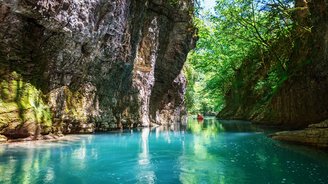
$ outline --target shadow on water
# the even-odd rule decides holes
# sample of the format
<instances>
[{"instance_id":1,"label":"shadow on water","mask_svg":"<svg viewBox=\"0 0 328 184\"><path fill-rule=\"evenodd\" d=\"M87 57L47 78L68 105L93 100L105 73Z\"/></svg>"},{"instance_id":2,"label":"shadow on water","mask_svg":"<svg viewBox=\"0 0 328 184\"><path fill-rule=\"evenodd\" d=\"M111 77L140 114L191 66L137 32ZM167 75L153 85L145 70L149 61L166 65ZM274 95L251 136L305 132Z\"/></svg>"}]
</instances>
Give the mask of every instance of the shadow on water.
<instances>
[{"instance_id":1,"label":"shadow on water","mask_svg":"<svg viewBox=\"0 0 328 184\"><path fill-rule=\"evenodd\" d=\"M203 120L198 120L194 118L189 118L188 121L187 126L187 130L188 130L194 133L204 131L216 133L219 132L264 132L264 130L258 126L254 125L250 122L249 121L233 120L219 120L214 117L205 117L205 119Z\"/></svg>"}]
</instances>

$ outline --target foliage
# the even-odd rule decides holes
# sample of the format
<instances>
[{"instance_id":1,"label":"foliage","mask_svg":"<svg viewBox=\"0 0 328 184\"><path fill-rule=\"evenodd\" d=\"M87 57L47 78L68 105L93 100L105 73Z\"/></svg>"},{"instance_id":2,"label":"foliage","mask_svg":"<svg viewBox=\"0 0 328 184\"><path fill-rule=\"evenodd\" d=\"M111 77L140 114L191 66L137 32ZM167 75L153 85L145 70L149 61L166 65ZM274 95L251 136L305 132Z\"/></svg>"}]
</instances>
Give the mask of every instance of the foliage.
<instances>
[{"instance_id":1,"label":"foliage","mask_svg":"<svg viewBox=\"0 0 328 184\"><path fill-rule=\"evenodd\" d=\"M188 106L189 112L195 112L220 111L225 105L226 99L231 97L233 91L243 90L250 93L245 95L262 96L263 99L269 99L279 88L288 77L289 73L288 67L295 38L299 35L293 34L296 24L292 17L292 13L294 9L292 1L288 0L237 0L233 1L227 0L216 0L215 13L209 13L198 16L195 21L198 31L199 40L196 49L189 54L187 65L188 70L187 77L189 82L188 86L186 99Z\"/></svg>"}]
</instances>

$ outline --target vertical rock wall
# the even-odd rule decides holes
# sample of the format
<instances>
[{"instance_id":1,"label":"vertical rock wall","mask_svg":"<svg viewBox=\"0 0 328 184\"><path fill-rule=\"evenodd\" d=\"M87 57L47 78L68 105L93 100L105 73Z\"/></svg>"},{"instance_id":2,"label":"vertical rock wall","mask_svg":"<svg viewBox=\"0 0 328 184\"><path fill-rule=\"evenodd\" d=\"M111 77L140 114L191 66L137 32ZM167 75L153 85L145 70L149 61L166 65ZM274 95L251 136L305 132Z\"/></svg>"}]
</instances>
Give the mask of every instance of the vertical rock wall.
<instances>
[{"instance_id":1,"label":"vertical rock wall","mask_svg":"<svg viewBox=\"0 0 328 184\"><path fill-rule=\"evenodd\" d=\"M227 118L246 119L261 123L273 125L281 125L282 127L294 129L307 127L307 125L320 122L328 119L328 92L327 94L328 79L328 0L313 0L309 1L301 0L296 0L295 3L294 19L297 24L295 31L299 36L295 41L289 63L288 70L290 71L288 78L277 91L273 96L263 102L258 103L262 97L252 95L252 90L262 74L263 68L258 68L250 63L244 63L243 68L244 72L241 76L249 75L250 80L244 82L254 84L245 87L250 90L233 91L227 100L227 107L217 115L223 118ZM243 101L241 103L238 97L242 97Z\"/></svg>"},{"instance_id":2,"label":"vertical rock wall","mask_svg":"<svg viewBox=\"0 0 328 184\"><path fill-rule=\"evenodd\" d=\"M295 13L299 26L306 26L311 27L311 32L308 32L296 41L296 46L291 57L292 66L291 66L295 71L283 85L276 95L272 99L268 105L266 111L255 119L255 120L279 123L287 127L298 128L303 128L312 123L318 123L324 120L328 119L328 92L327 94L328 79L328 22L327 24L328 16L327 0L314 0L312 1L296 0L296 7L303 7Z\"/></svg>"},{"instance_id":3,"label":"vertical rock wall","mask_svg":"<svg viewBox=\"0 0 328 184\"><path fill-rule=\"evenodd\" d=\"M180 72L188 52L194 45L194 29L192 22L193 5L192 0L166 1L158 0L87 0L83 1L73 0L0 0L0 134L13 138L36 136L52 132L75 133L88 133L96 130L104 131L116 128L130 127L139 125L147 126L153 123L160 124L170 123L177 120L183 110L183 95L186 82Z\"/></svg>"}]
</instances>

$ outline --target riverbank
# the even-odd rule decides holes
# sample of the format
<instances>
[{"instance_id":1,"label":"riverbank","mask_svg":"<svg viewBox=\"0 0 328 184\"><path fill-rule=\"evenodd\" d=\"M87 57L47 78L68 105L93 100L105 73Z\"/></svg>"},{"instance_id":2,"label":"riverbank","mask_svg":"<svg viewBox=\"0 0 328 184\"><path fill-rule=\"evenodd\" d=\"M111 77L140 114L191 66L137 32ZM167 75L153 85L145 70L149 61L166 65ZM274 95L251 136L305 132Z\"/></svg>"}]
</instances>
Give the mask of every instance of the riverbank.
<instances>
[{"instance_id":1,"label":"riverbank","mask_svg":"<svg viewBox=\"0 0 328 184\"><path fill-rule=\"evenodd\" d=\"M12 139L5 137L7 136L1 135L0 136L0 144L3 143L3 144L8 143L28 142L33 141L54 141L62 139L64 139L65 135L61 134L48 134L46 135L40 135L36 137L32 136L24 138Z\"/></svg>"},{"instance_id":2,"label":"riverbank","mask_svg":"<svg viewBox=\"0 0 328 184\"><path fill-rule=\"evenodd\" d=\"M224 125L227 130L233 129L234 130L248 131L251 127L251 130L266 130L273 133L268 134L269 137L275 140L289 143L290 144L297 144L301 145L310 146L314 148L327 149L328 147L328 120L324 121L320 123L314 124L309 125L308 128L301 130L288 130L282 129L278 126L269 126L265 124L250 123L254 126L249 125L249 121L247 125L248 129L242 127L240 122L245 122L241 120L228 120L218 119ZM46 135L40 135L36 137L32 136L25 138L14 139L10 139L0 134L0 144L13 144L23 142L50 142L62 140L71 140L71 134L63 135L65 134L50 134ZM121 129L113 130L108 132L122 131ZM228 124L225 123L227 120ZM92 132L88 134L93 134Z\"/></svg>"},{"instance_id":3,"label":"riverbank","mask_svg":"<svg viewBox=\"0 0 328 184\"><path fill-rule=\"evenodd\" d=\"M68 142L79 141L80 139L80 137L76 135L82 135L80 134L71 134L73 135L54 136L53 138L43 139L10 139L5 142L0 143L1 146L10 147L30 147L30 148L43 146L48 145L46 146L51 146L52 144Z\"/></svg>"},{"instance_id":4,"label":"riverbank","mask_svg":"<svg viewBox=\"0 0 328 184\"><path fill-rule=\"evenodd\" d=\"M113 128L113 129L106 131L98 131L92 132L80 133L64 134L60 132L55 134L53 133L48 134L44 135L39 135L35 136L35 135L27 137L21 138L10 138L0 134L0 144L12 143L29 142L55 141L62 140L71 139L68 137L75 135L91 135L97 133L99 134L104 133L114 133L123 132L129 130L131 130L131 128L123 128L125 129L117 128ZM168 127L173 126L175 130L176 128L175 124L171 124L170 126L166 125L160 125L154 124L151 126L144 126L136 127L136 129L143 128L148 128L146 127L154 128L160 126L164 127Z\"/></svg>"},{"instance_id":5,"label":"riverbank","mask_svg":"<svg viewBox=\"0 0 328 184\"><path fill-rule=\"evenodd\" d=\"M277 132L275 133L270 135L271 138L275 140L283 141L292 143L296 144L300 144L321 148L328 149L328 120L324 121L320 123L314 124L309 125L308 128L302 129L304 130L284 131Z\"/></svg>"}]
</instances>

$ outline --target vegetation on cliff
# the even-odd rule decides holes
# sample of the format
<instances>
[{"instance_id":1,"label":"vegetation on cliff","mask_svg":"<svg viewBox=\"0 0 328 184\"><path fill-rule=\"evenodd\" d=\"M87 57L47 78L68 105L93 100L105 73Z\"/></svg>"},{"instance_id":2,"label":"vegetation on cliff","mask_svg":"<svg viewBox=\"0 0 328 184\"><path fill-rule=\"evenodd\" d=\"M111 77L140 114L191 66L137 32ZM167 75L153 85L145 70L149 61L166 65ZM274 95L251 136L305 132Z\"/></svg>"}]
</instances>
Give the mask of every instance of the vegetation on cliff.
<instances>
[{"instance_id":1,"label":"vegetation on cliff","mask_svg":"<svg viewBox=\"0 0 328 184\"><path fill-rule=\"evenodd\" d=\"M52 121L52 117L49 106L45 103L41 91L34 86L30 83L23 80L21 76L15 72L11 72L13 73L3 77L6 78L0 81L0 129L0 133L5 135L11 138L17 138L48 133L51 131Z\"/></svg>"},{"instance_id":2,"label":"vegetation on cliff","mask_svg":"<svg viewBox=\"0 0 328 184\"><path fill-rule=\"evenodd\" d=\"M194 27L192 21L194 9L194 0L175 0L165 1L151 0L129 1L124 0L92 1L53 1L39 0L27 2L19 1L0 1L0 82L0 134L9 138L38 139L50 134L57 135L72 133L92 133L96 131L108 131L113 129L128 128L139 126L152 126L152 124L170 124L177 121L185 114L184 107L185 78L180 74L189 51L195 46Z\"/></svg>"},{"instance_id":3,"label":"vegetation on cliff","mask_svg":"<svg viewBox=\"0 0 328 184\"><path fill-rule=\"evenodd\" d=\"M311 32L311 28L301 24L295 19L298 12L304 9L295 6L293 1L289 0L239 0L235 1L223 0L216 1L215 12L209 12L199 15L195 22L198 28L199 41L195 50L190 53L185 70L188 80L188 85L186 99L188 109L190 113L199 112L220 112L228 114L238 114L239 111L248 112L255 114L263 109L266 104L277 92L285 81L298 69L292 62L293 52L300 45L296 42L306 35ZM308 61L301 61L297 66L303 66Z\"/></svg>"}]
</instances>

